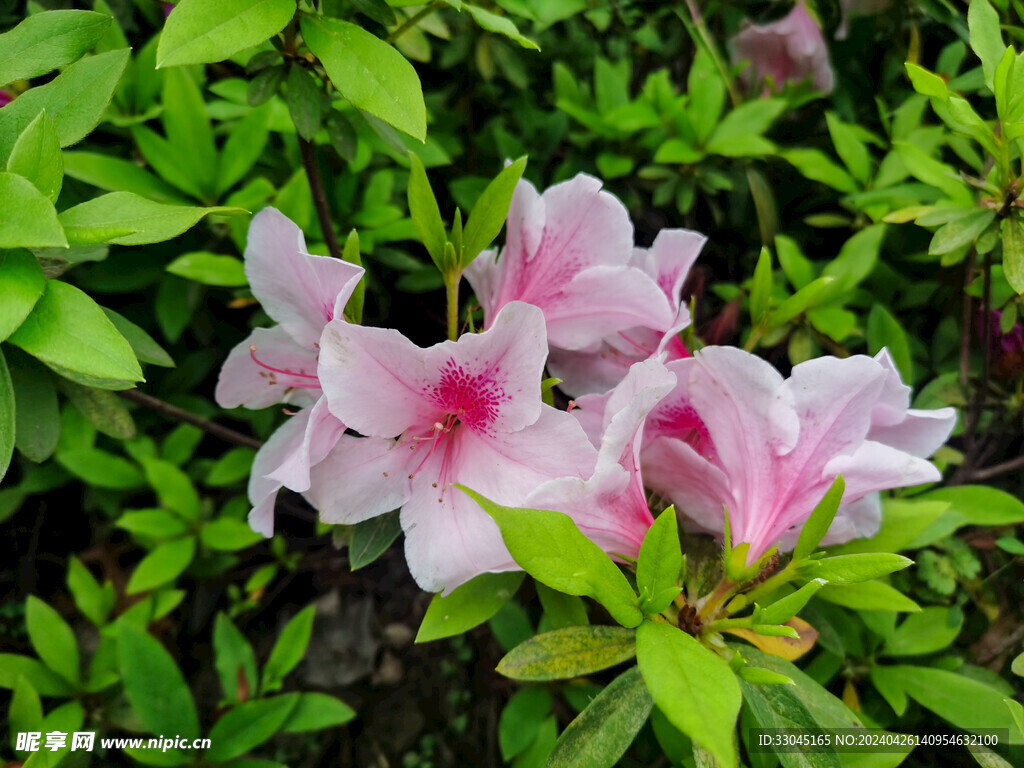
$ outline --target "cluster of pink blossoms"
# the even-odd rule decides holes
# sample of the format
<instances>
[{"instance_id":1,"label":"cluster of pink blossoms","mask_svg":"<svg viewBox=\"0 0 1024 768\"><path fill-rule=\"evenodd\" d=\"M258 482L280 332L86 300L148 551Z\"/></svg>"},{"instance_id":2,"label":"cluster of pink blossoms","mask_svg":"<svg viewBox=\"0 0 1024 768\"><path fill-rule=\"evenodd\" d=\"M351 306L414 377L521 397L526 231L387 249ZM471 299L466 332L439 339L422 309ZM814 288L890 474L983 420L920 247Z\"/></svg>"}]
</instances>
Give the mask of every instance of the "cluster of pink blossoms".
<instances>
[{"instance_id":1,"label":"cluster of pink blossoms","mask_svg":"<svg viewBox=\"0 0 1024 768\"><path fill-rule=\"evenodd\" d=\"M343 310L361 274L360 267L307 253L301 231L278 211L267 208L253 219L245 257L250 286L277 327L258 330L233 350L221 373L216 399L225 407L289 404L299 409L259 452L249 485L253 529L271 535L275 495L282 486L304 494L327 523L356 524L400 507L407 561L417 584L429 591L451 590L480 573L516 569L493 520L454 484L464 485L500 504L558 510L572 517L581 531L611 555L635 557L652 520L648 491L674 503L691 530L722 534L727 508L733 543L749 542L752 562L774 545L792 546L801 526L839 473L846 479L846 495L827 542L872 534L881 520L878 491L939 480L939 471L925 459L947 439L955 420L954 410L915 411L887 351L873 357L822 358L796 366L788 380L755 355L730 347L708 347L689 355L678 336L690 319L681 295L683 280L705 242L703 236L684 230L662 230L649 250L634 248L632 226L624 206L592 177L581 175L541 193L523 181L512 198L505 249L482 254L466 273L485 312L485 331L422 349L395 331L347 323ZM578 406L568 412L543 404L541 386L546 366Z\"/></svg>"}]
</instances>

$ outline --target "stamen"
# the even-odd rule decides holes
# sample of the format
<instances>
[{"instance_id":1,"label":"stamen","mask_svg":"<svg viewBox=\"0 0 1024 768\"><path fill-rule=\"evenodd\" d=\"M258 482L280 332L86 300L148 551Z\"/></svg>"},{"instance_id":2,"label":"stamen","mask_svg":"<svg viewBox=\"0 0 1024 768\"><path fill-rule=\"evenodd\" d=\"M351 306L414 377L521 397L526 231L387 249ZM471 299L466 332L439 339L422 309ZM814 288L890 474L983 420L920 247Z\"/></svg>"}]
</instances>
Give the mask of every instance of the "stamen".
<instances>
[{"instance_id":1,"label":"stamen","mask_svg":"<svg viewBox=\"0 0 1024 768\"><path fill-rule=\"evenodd\" d=\"M320 388L318 376L296 372L285 369L279 369L263 362L257 358L256 353L258 349L256 345L250 345L250 355L252 359L258 366L274 373L306 379L309 379L317 382L315 385L305 384L292 385L298 388Z\"/></svg>"},{"instance_id":2,"label":"stamen","mask_svg":"<svg viewBox=\"0 0 1024 768\"><path fill-rule=\"evenodd\" d=\"M650 356L654 354L656 350L651 349L627 336L625 333L621 331L617 334L630 344L637 348L641 352Z\"/></svg>"}]
</instances>

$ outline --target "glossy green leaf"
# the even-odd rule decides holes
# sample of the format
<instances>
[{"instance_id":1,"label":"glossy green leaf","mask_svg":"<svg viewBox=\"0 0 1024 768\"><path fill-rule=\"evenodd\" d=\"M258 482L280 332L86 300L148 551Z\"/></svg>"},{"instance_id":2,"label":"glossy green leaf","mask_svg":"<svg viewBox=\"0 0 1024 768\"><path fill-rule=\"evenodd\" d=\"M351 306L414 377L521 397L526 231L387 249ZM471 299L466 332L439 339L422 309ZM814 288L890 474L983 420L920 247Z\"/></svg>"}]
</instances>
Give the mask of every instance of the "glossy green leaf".
<instances>
[{"instance_id":1,"label":"glossy green leaf","mask_svg":"<svg viewBox=\"0 0 1024 768\"><path fill-rule=\"evenodd\" d=\"M112 583L107 583L100 585L85 565L76 556L71 556L68 567L67 580L67 585L74 599L76 607L95 625L99 627L104 625L114 605L116 597Z\"/></svg>"},{"instance_id":2,"label":"glossy green leaf","mask_svg":"<svg viewBox=\"0 0 1024 768\"><path fill-rule=\"evenodd\" d=\"M772 261L769 249L764 245L761 250L753 275L750 297L750 312L752 324L756 325L764 321L769 311L772 289Z\"/></svg>"},{"instance_id":3,"label":"glossy green leaf","mask_svg":"<svg viewBox=\"0 0 1024 768\"><path fill-rule=\"evenodd\" d=\"M469 265L497 237L507 217L514 190L526 168L527 158L523 156L505 168L488 185L477 200L470 214L463 233L461 263L463 267Z\"/></svg>"},{"instance_id":4,"label":"glossy green leaf","mask_svg":"<svg viewBox=\"0 0 1024 768\"><path fill-rule=\"evenodd\" d=\"M845 482L840 474L835 480L829 490L815 508L802 529L793 553L793 560L800 560L813 552L824 537L830 527L841 502L845 489Z\"/></svg>"},{"instance_id":5,"label":"glossy green leaf","mask_svg":"<svg viewBox=\"0 0 1024 768\"><path fill-rule=\"evenodd\" d=\"M65 175L107 191L127 191L159 202L172 203L181 203L185 201L175 189L156 176L130 161L93 152L83 151L64 151L62 156Z\"/></svg>"},{"instance_id":6,"label":"glossy green leaf","mask_svg":"<svg viewBox=\"0 0 1024 768\"><path fill-rule=\"evenodd\" d=\"M5 298L0 304L0 341L6 340L26 319L46 288L46 279L37 259L26 250L0 250L0 293Z\"/></svg>"},{"instance_id":7,"label":"glossy green leaf","mask_svg":"<svg viewBox=\"0 0 1024 768\"><path fill-rule=\"evenodd\" d=\"M46 290L26 320L11 337L10 341L63 375L69 372L96 380L94 386L121 389L144 379L131 347L93 300L77 288L56 280L49 280L46 285Z\"/></svg>"},{"instance_id":8,"label":"glossy green leaf","mask_svg":"<svg viewBox=\"0 0 1024 768\"><path fill-rule=\"evenodd\" d=\"M0 348L0 480L5 476L12 458L16 439L16 426L17 422L16 411L15 391L5 358Z\"/></svg>"},{"instance_id":9,"label":"glossy green leaf","mask_svg":"<svg viewBox=\"0 0 1024 768\"><path fill-rule=\"evenodd\" d=\"M230 450L224 454L212 465L205 479L205 484L216 487L231 485L249 476L256 454L253 449L246 447L239 447Z\"/></svg>"},{"instance_id":10,"label":"glossy green leaf","mask_svg":"<svg viewBox=\"0 0 1024 768\"><path fill-rule=\"evenodd\" d=\"M200 537L203 544L211 549L222 551L237 551L253 545L263 540L263 536L252 530L245 521L222 517L206 523L201 530Z\"/></svg>"},{"instance_id":11,"label":"glossy green leaf","mask_svg":"<svg viewBox=\"0 0 1024 768\"><path fill-rule=\"evenodd\" d=\"M855 126L842 122L833 112L827 112L826 117L829 132L837 153L853 176L863 184L868 182L872 174L871 159L866 145L858 133Z\"/></svg>"},{"instance_id":12,"label":"glossy green leaf","mask_svg":"<svg viewBox=\"0 0 1024 768\"><path fill-rule=\"evenodd\" d=\"M869 353L874 355L884 348L888 349L903 381L911 384L915 380L910 341L899 321L881 303L874 303L867 317L867 332Z\"/></svg>"},{"instance_id":13,"label":"glossy green leaf","mask_svg":"<svg viewBox=\"0 0 1024 768\"><path fill-rule=\"evenodd\" d=\"M437 268L442 271L445 245L447 237L434 192L431 187L422 160L413 152L409 152L410 172L407 194L410 215L422 241Z\"/></svg>"},{"instance_id":14,"label":"glossy green leaf","mask_svg":"<svg viewBox=\"0 0 1024 768\"><path fill-rule=\"evenodd\" d=\"M909 78L915 90L922 95L943 99L949 98L949 91L947 82L940 76L931 72L912 62L907 61L905 67Z\"/></svg>"},{"instance_id":15,"label":"glossy green leaf","mask_svg":"<svg viewBox=\"0 0 1024 768\"><path fill-rule=\"evenodd\" d=\"M722 658L702 645L691 636L668 624L646 621L637 628L636 636L638 665L645 683L655 702L673 725L706 749L723 765L736 765L737 757L733 739L742 699L740 687L735 675Z\"/></svg>"},{"instance_id":16,"label":"glossy green leaf","mask_svg":"<svg viewBox=\"0 0 1024 768\"><path fill-rule=\"evenodd\" d=\"M188 530L188 524L179 516L167 510L159 509L149 509L149 510L127 511L118 518L116 526L144 539L154 539L159 540L177 538L185 534Z\"/></svg>"},{"instance_id":17,"label":"glossy green leaf","mask_svg":"<svg viewBox=\"0 0 1024 768\"><path fill-rule=\"evenodd\" d=\"M85 137L100 121L128 62L130 52L126 49L108 52L82 59L72 64L49 83L30 89L0 111L0 159L6 161L19 135L44 109L52 120L62 148L73 144Z\"/></svg>"},{"instance_id":18,"label":"glossy green leaf","mask_svg":"<svg viewBox=\"0 0 1024 768\"><path fill-rule=\"evenodd\" d=\"M550 629L558 629L575 626L584 626L589 624L587 605L582 598L561 593L538 582L534 584L544 612L544 616Z\"/></svg>"},{"instance_id":19,"label":"glossy green leaf","mask_svg":"<svg viewBox=\"0 0 1024 768\"><path fill-rule=\"evenodd\" d=\"M517 43L524 48L535 50L540 50L539 46L533 41L521 34L513 22L508 18L494 13L478 6L463 2L460 6L467 11L481 28L487 31L504 36Z\"/></svg>"},{"instance_id":20,"label":"glossy green leaf","mask_svg":"<svg viewBox=\"0 0 1024 768\"><path fill-rule=\"evenodd\" d=\"M42 732L44 719L42 706L39 695L29 681L25 677L20 677L14 686L9 709L8 721L12 748L17 745L17 733L30 732Z\"/></svg>"},{"instance_id":21,"label":"glossy green leaf","mask_svg":"<svg viewBox=\"0 0 1024 768\"><path fill-rule=\"evenodd\" d=\"M66 247L68 243L51 200L29 180L14 173L0 172L0 198L4 204L4 215L0 222L0 248L31 248Z\"/></svg>"},{"instance_id":22,"label":"glossy green leaf","mask_svg":"<svg viewBox=\"0 0 1024 768\"><path fill-rule=\"evenodd\" d=\"M305 654L311 636L316 607L310 605L302 610L289 621L281 632L273 648L263 671L261 690L264 694L280 689L283 679L301 660Z\"/></svg>"},{"instance_id":23,"label":"glossy green leaf","mask_svg":"<svg viewBox=\"0 0 1024 768\"><path fill-rule=\"evenodd\" d=\"M223 146L217 182L217 194L225 193L246 175L263 154L269 137L269 127L272 110L265 106L252 110L235 125Z\"/></svg>"},{"instance_id":24,"label":"glossy green leaf","mask_svg":"<svg viewBox=\"0 0 1024 768\"><path fill-rule=\"evenodd\" d=\"M998 13L987 0L971 0L967 13L971 47L981 60L986 84L992 91L995 70L1005 51L1006 46L1002 38Z\"/></svg>"},{"instance_id":25,"label":"glossy green leaf","mask_svg":"<svg viewBox=\"0 0 1024 768\"><path fill-rule=\"evenodd\" d=\"M957 607L927 607L920 612L909 615L886 640L882 653L891 656L908 656L928 654L944 649L952 644L960 632L964 619L963 612Z\"/></svg>"},{"instance_id":26,"label":"glossy green leaf","mask_svg":"<svg viewBox=\"0 0 1024 768\"><path fill-rule=\"evenodd\" d=\"M642 602L662 593L678 584L682 564L682 555L680 547L675 508L671 506L660 514L646 534L640 549L637 564L636 581Z\"/></svg>"},{"instance_id":27,"label":"glossy green leaf","mask_svg":"<svg viewBox=\"0 0 1024 768\"><path fill-rule=\"evenodd\" d=\"M873 610L903 612L917 612L921 610L919 605L888 584L878 581L837 585L826 585L818 591L818 597L832 603L857 610Z\"/></svg>"},{"instance_id":28,"label":"glossy green leaf","mask_svg":"<svg viewBox=\"0 0 1024 768\"><path fill-rule=\"evenodd\" d=\"M81 10L62 10L37 13L26 17L12 30L0 36L0 86L19 80L34 78L72 63L92 48L100 39L110 25L111 17L105 14Z\"/></svg>"},{"instance_id":29,"label":"glossy green leaf","mask_svg":"<svg viewBox=\"0 0 1024 768\"><path fill-rule=\"evenodd\" d=\"M551 695L545 687L525 687L515 692L502 711L499 720L498 736L499 746L503 760L509 761L524 751L535 741L542 726L551 711L552 703Z\"/></svg>"},{"instance_id":30,"label":"glossy green leaf","mask_svg":"<svg viewBox=\"0 0 1024 768\"><path fill-rule=\"evenodd\" d=\"M799 612L824 584L822 579L814 579L801 587L794 592L762 608L756 609L754 615L756 624L774 625L783 624L798 614Z\"/></svg>"},{"instance_id":31,"label":"glossy green leaf","mask_svg":"<svg viewBox=\"0 0 1024 768\"><path fill-rule=\"evenodd\" d=\"M399 512L396 510L354 525L349 544L349 558L351 571L357 570L373 562L386 551L402 532L401 527Z\"/></svg>"},{"instance_id":32,"label":"glossy green leaf","mask_svg":"<svg viewBox=\"0 0 1024 768\"><path fill-rule=\"evenodd\" d=\"M438 594L433 597L417 633L416 642L426 642L463 633L493 617L513 596L522 582L524 574L520 572L485 573L458 587L447 595Z\"/></svg>"},{"instance_id":33,"label":"glossy green leaf","mask_svg":"<svg viewBox=\"0 0 1024 768\"><path fill-rule=\"evenodd\" d=\"M1003 251L1003 271L1007 281L1018 294L1024 294L1024 229L1020 220L1015 216L1008 216L1001 224Z\"/></svg>"},{"instance_id":34,"label":"glossy green leaf","mask_svg":"<svg viewBox=\"0 0 1024 768\"><path fill-rule=\"evenodd\" d=\"M125 690L133 711L147 731L155 735L178 735L184 738L193 739L199 736L199 722L192 695L175 661L159 642L143 630L125 621L120 621L117 638L119 667Z\"/></svg>"},{"instance_id":35,"label":"glossy green leaf","mask_svg":"<svg viewBox=\"0 0 1024 768\"><path fill-rule=\"evenodd\" d=\"M127 594L132 595L158 588L173 581L189 566L195 554L197 541L192 537L185 537L161 544L154 549L142 559L133 572L126 589Z\"/></svg>"},{"instance_id":36,"label":"glossy green leaf","mask_svg":"<svg viewBox=\"0 0 1024 768\"><path fill-rule=\"evenodd\" d=\"M638 668L632 667L614 680L598 694L560 736L547 761L548 768L567 768L571 766L587 766L593 768L610 768L617 764L647 720L654 703Z\"/></svg>"},{"instance_id":37,"label":"glossy green leaf","mask_svg":"<svg viewBox=\"0 0 1024 768\"><path fill-rule=\"evenodd\" d=\"M41 662L34 658L14 654L0 653L0 688L14 689L20 678L25 678L41 696L71 696L75 692L71 684L56 674Z\"/></svg>"},{"instance_id":38,"label":"glossy green leaf","mask_svg":"<svg viewBox=\"0 0 1024 768\"><path fill-rule=\"evenodd\" d=\"M44 109L21 133L13 147L7 163L7 170L28 179L50 202L55 203L61 190L63 179L63 164L59 139L52 120Z\"/></svg>"},{"instance_id":39,"label":"glossy green leaf","mask_svg":"<svg viewBox=\"0 0 1024 768\"><path fill-rule=\"evenodd\" d=\"M134 489L142 485L144 481L143 475L133 463L119 456L94 448L78 448L67 450L58 447L55 457L59 465L74 476L89 484L100 488L123 489Z\"/></svg>"},{"instance_id":40,"label":"glossy green leaf","mask_svg":"<svg viewBox=\"0 0 1024 768\"><path fill-rule=\"evenodd\" d=\"M170 263L166 268L168 272L204 285L230 287L240 287L248 284L242 261L235 257L215 254L203 251L183 254Z\"/></svg>"},{"instance_id":41,"label":"glossy green leaf","mask_svg":"<svg viewBox=\"0 0 1024 768\"><path fill-rule=\"evenodd\" d=\"M61 378L58 382L58 387L74 406L99 432L120 440L133 440L136 435L136 427L124 399L109 391L85 386Z\"/></svg>"},{"instance_id":42,"label":"glossy green leaf","mask_svg":"<svg viewBox=\"0 0 1024 768\"><path fill-rule=\"evenodd\" d=\"M142 458L139 462L143 465L147 482L152 486L164 508L171 510L188 520L197 520L199 516L199 496L190 478L181 470L168 462L154 458Z\"/></svg>"},{"instance_id":43,"label":"glossy green leaf","mask_svg":"<svg viewBox=\"0 0 1024 768\"><path fill-rule=\"evenodd\" d=\"M799 691L794 686L780 685L760 685L745 681L740 681L744 702L757 726L763 729L790 729L813 738L823 736L825 732L803 701ZM777 755L785 768L838 768L842 765L834 745L823 745L799 751L779 751Z\"/></svg>"},{"instance_id":44,"label":"glossy green leaf","mask_svg":"<svg viewBox=\"0 0 1024 768\"><path fill-rule=\"evenodd\" d=\"M59 219L71 243L88 244L107 242L120 245L139 245L165 241L178 236L193 226L206 215L244 213L243 209L226 207L195 207L172 205L155 202L130 192L113 192L77 205L61 213Z\"/></svg>"},{"instance_id":45,"label":"glossy green leaf","mask_svg":"<svg viewBox=\"0 0 1024 768\"><path fill-rule=\"evenodd\" d=\"M540 681L567 679L590 674L616 665L634 657L636 653L635 631L621 627L599 625L566 627L537 635L514 648L498 663L497 672L517 680Z\"/></svg>"},{"instance_id":46,"label":"glossy green leaf","mask_svg":"<svg viewBox=\"0 0 1024 768\"><path fill-rule=\"evenodd\" d=\"M34 596L28 596L25 617L30 641L42 661L52 670L71 683L77 685L80 673L77 641L73 631L66 621L51 607Z\"/></svg>"},{"instance_id":47,"label":"glossy green leaf","mask_svg":"<svg viewBox=\"0 0 1024 768\"><path fill-rule=\"evenodd\" d=\"M296 12L295 0L222 0L212 3L207 0L179 0L166 20L157 50L157 67L163 67L215 62L221 61L244 49L255 46L278 34L288 23Z\"/></svg>"},{"instance_id":48,"label":"glossy green leaf","mask_svg":"<svg viewBox=\"0 0 1024 768\"><path fill-rule=\"evenodd\" d=\"M785 110L788 104L782 99L768 98L747 102L732 110L713 130L706 144L707 152L732 156L746 153L751 146L764 147L763 151L770 151L772 145L760 137ZM749 143L751 137L759 139L760 143Z\"/></svg>"},{"instance_id":49,"label":"glossy green leaf","mask_svg":"<svg viewBox=\"0 0 1024 768\"><path fill-rule=\"evenodd\" d=\"M326 694L313 692L299 694L299 701L281 728L283 733L299 733L334 728L353 720L356 716L356 712L341 700Z\"/></svg>"},{"instance_id":50,"label":"glossy green leaf","mask_svg":"<svg viewBox=\"0 0 1024 768\"><path fill-rule=\"evenodd\" d=\"M983 209L971 211L966 215L949 222L937 230L929 246L929 253L935 255L945 254L974 242L989 226L995 220L996 212L991 210Z\"/></svg>"},{"instance_id":51,"label":"glossy green leaf","mask_svg":"<svg viewBox=\"0 0 1024 768\"><path fill-rule=\"evenodd\" d=\"M837 556L808 561L799 566L801 574L813 578L821 578L832 584L848 584L871 581L912 565L914 561L900 555L885 553L864 553Z\"/></svg>"},{"instance_id":52,"label":"glossy green leaf","mask_svg":"<svg viewBox=\"0 0 1024 768\"><path fill-rule=\"evenodd\" d=\"M242 703L224 714L214 725L210 732L211 746L204 754L205 759L214 762L222 762L243 755L269 739L284 725L298 705L299 694L292 693L285 695Z\"/></svg>"},{"instance_id":53,"label":"glossy green leaf","mask_svg":"<svg viewBox=\"0 0 1024 768\"><path fill-rule=\"evenodd\" d=\"M174 367L174 362L168 353L147 333L141 328L114 311L104 307L104 312L121 335L125 337L139 361L163 367Z\"/></svg>"},{"instance_id":54,"label":"glossy green leaf","mask_svg":"<svg viewBox=\"0 0 1024 768\"><path fill-rule=\"evenodd\" d=\"M571 518L559 512L508 508L490 501L471 490L457 486L477 502L498 524L506 545L516 562L534 578L552 588L568 594L591 597L604 605L615 620L627 627L637 627L643 616L636 603L636 596L623 574L606 554L580 532Z\"/></svg>"},{"instance_id":55,"label":"glossy green leaf","mask_svg":"<svg viewBox=\"0 0 1024 768\"><path fill-rule=\"evenodd\" d=\"M884 223L868 227L856 233L843 244L837 257L827 264L823 271L823 276L835 278L829 296L839 296L851 289L865 279L874 270L886 231Z\"/></svg>"},{"instance_id":56,"label":"glossy green leaf","mask_svg":"<svg viewBox=\"0 0 1024 768\"><path fill-rule=\"evenodd\" d=\"M352 105L376 117L421 141L426 139L426 113L420 81L412 65L393 47L356 25L333 18L303 16L301 20L302 35L310 49L320 60L335 87Z\"/></svg>"},{"instance_id":57,"label":"glossy green leaf","mask_svg":"<svg viewBox=\"0 0 1024 768\"><path fill-rule=\"evenodd\" d=\"M936 489L918 498L922 501L947 503L948 507L922 532L907 545L908 550L927 546L943 538L964 525L998 526L1019 524L1024 521L1024 502L1009 493L993 487L981 485L962 485Z\"/></svg>"},{"instance_id":58,"label":"glossy green leaf","mask_svg":"<svg viewBox=\"0 0 1024 768\"><path fill-rule=\"evenodd\" d=\"M14 444L22 455L34 462L41 462L50 457L56 449L60 434L61 422L57 396L51 376L42 366L19 363L10 367L10 375L13 386L16 405L15 412Z\"/></svg>"},{"instance_id":59,"label":"glossy green leaf","mask_svg":"<svg viewBox=\"0 0 1024 768\"><path fill-rule=\"evenodd\" d=\"M301 138L312 141L321 127L323 116L323 101L322 92L318 82L312 73L299 66L292 66L288 73L286 101L295 128Z\"/></svg>"},{"instance_id":60,"label":"glossy green leaf","mask_svg":"<svg viewBox=\"0 0 1024 768\"><path fill-rule=\"evenodd\" d=\"M859 188L857 183L853 177L821 151L812 149L793 148L780 151L780 156L792 165L805 177L813 181L817 181L841 192L850 193L856 192Z\"/></svg>"}]
</instances>

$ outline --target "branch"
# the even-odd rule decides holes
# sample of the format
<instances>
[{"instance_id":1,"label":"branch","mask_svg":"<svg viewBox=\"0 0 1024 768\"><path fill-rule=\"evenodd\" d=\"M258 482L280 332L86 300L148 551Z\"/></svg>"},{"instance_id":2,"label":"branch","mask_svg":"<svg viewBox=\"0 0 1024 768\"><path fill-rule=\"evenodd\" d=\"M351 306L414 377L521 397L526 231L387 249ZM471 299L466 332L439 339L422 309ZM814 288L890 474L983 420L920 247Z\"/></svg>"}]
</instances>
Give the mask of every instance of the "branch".
<instances>
[{"instance_id":1,"label":"branch","mask_svg":"<svg viewBox=\"0 0 1024 768\"><path fill-rule=\"evenodd\" d=\"M386 37L386 43L393 43L408 31L419 24L420 21L440 8L440 3L434 2L428 4L407 19Z\"/></svg>"},{"instance_id":2,"label":"branch","mask_svg":"<svg viewBox=\"0 0 1024 768\"><path fill-rule=\"evenodd\" d=\"M301 155L321 229L330 254L334 258L341 260L342 255L333 224L322 178L315 158L314 147L312 143L298 136Z\"/></svg>"},{"instance_id":3,"label":"branch","mask_svg":"<svg viewBox=\"0 0 1024 768\"><path fill-rule=\"evenodd\" d=\"M970 479L974 481L988 480L996 476L1024 468L1024 456L1020 456L1014 459L984 468L977 469L970 473Z\"/></svg>"},{"instance_id":4,"label":"branch","mask_svg":"<svg viewBox=\"0 0 1024 768\"><path fill-rule=\"evenodd\" d=\"M264 444L255 438L206 419L202 418L159 399L136 390L126 390L118 392L121 397L162 414L174 420L190 424L208 433L233 444L258 450Z\"/></svg>"}]
</instances>

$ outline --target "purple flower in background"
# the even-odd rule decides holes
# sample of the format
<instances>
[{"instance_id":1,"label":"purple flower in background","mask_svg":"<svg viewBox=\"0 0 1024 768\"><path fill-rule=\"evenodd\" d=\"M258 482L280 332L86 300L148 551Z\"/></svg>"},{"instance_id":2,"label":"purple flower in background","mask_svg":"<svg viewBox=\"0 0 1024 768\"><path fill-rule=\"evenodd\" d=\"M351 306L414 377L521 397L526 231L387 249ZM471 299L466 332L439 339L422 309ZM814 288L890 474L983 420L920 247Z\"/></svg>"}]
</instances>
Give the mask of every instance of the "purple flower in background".
<instances>
[{"instance_id":1,"label":"purple flower in background","mask_svg":"<svg viewBox=\"0 0 1024 768\"><path fill-rule=\"evenodd\" d=\"M1012 379L1024 372L1024 328L1019 322L1014 324L1008 333L1003 333L1001 328L1002 312L998 310L992 310L990 314L989 329L989 347L994 372L999 378ZM981 338L983 331L983 326L980 320L982 316L979 312L978 333Z\"/></svg>"},{"instance_id":2,"label":"purple flower in background","mask_svg":"<svg viewBox=\"0 0 1024 768\"><path fill-rule=\"evenodd\" d=\"M763 95L768 95L773 90L779 90L788 82L797 83L810 78L814 88L826 94L831 92L834 86L834 75L829 59L828 50L820 27L800 1L785 18L765 25L746 24L732 40L732 48L736 62L749 61L752 65L743 74L744 79L756 85L769 78L771 83L765 85Z\"/></svg>"},{"instance_id":3,"label":"purple flower in background","mask_svg":"<svg viewBox=\"0 0 1024 768\"><path fill-rule=\"evenodd\" d=\"M13 97L7 92L3 90L0 90L0 107L5 106L13 101Z\"/></svg>"}]
</instances>

